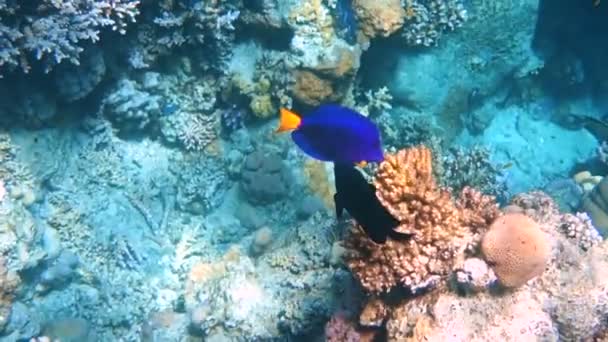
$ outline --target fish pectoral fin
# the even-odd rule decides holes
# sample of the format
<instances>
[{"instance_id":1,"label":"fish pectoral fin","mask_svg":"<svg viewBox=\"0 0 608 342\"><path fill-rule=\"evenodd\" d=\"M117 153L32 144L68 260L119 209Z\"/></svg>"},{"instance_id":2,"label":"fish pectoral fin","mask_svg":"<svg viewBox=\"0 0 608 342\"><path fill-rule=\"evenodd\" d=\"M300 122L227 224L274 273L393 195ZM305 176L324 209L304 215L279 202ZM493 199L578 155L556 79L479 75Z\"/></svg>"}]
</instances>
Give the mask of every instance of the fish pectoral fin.
<instances>
[{"instance_id":1,"label":"fish pectoral fin","mask_svg":"<svg viewBox=\"0 0 608 342\"><path fill-rule=\"evenodd\" d=\"M342 204L339 199L338 193L335 193L334 196L334 201L336 212L336 216L337 218L341 218L344 209L342 205Z\"/></svg>"},{"instance_id":2,"label":"fish pectoral fin","mask_svg":"<svg viewBox=\"0 0 608 342\"><path fill-rule=\"evenodd\" d=\"M276 133L293 130L297 129L301 123L301 117L297 114L285 108L280 108L280 117L279 126L276 130Z\"/></svg>"}]
</instances>

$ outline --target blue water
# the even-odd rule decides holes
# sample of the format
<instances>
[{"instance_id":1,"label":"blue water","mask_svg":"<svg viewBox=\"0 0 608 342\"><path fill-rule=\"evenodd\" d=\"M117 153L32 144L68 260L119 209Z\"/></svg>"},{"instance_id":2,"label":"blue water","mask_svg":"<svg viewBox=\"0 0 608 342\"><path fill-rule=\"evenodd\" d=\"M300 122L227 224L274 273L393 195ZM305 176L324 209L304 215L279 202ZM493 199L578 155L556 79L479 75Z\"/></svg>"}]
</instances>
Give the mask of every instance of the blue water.
<instances>
[{"instance_id":1,"label":"blue water","mask_svg":"<svg viewBox=\"0 0 608 342\"><path fill-rule=\"evenodd\" d=\"M608 5L605 1L527 0L466 1L462 0L315 0L140 1L128 0L0 1L0 341L406 341L589 341L607 338L608 253L603 240L608 233L608 146L608 68ZM339 103L367 116L380 130L386 161L359 169L375 188L376 199L400 222L395 229L412 234L412 240L375 245L351 217L336 218L333 166L302 153L287 134L276 134L280 107L305 115L324 103Z\"/></svg>"}]
</instances>

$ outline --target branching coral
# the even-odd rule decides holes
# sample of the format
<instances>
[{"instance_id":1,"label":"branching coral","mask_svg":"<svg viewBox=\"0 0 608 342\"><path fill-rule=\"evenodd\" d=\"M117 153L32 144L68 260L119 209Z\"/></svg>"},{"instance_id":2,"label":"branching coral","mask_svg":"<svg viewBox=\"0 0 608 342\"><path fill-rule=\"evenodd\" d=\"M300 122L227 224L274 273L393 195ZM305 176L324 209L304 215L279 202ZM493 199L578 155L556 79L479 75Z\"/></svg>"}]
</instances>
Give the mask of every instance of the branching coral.
<instances>
[{"instance_id":1,"label":"branching coral","mask_svg":"<svg viewBox=\"0 0 608 342\"><path fill-rule=\"evenodd\" d=\"M374 181L379 199L392 215L400 221L397 230L414 234L410 241L403 242L390 240L384 245L374 244L356 225L346 240L345 245L348 250L346 263L367 291L378 293L388 291L399 284L413 291L430 286L446 277L454 262L479 239L479 235L498 214L497 207L492 198L484 196L469 188L464 189L458 201L453 200L449 191L438 186L433 177L431 151L423 146L400 151L396 154L387 155L384 162L380 164Z\"/></svg>"},{"instance_id":2,"label":"branching coral","mask_svg":"<svg viewBox=\"0 0 608 342\"><path fill-rule=\"evenodd\" d=\"M139 0L124 0L102 1L80 0L61 1L43 0L21 2L2 0L0 6L0 67L21 67L25 72L29 71L31 59L41 60L47 72L55 65L67 60L75 64L79 64L79 55L84 49L79 43L86 41L95 42L99 40L100 30L105 27L109 27L124 34L128 21L134 22L136 16L139 12Z\"/></svg>"},{"instance_id":3,"label":"branching coral","mask_svg":"<svg viewBox=\"0 0 608 342\"><path fill-rule=\"evenodd\" d=\"M129 52L129 60L134 68L145 68L154 62L159 55L165 55L171 53L176 47L185 46L197 47L193 51L194 55L207 62L205 66L220 69L229 54L234 40L234 22L239 18L240 12L239 7L230 1L165 1L161 2L146 2L141 10L145 16L153 18L153 24L142 26L138 34L138 39Z\"/></svg>"},{"instance_id":4,"label":"branching coral","mask_svg":"<svg viewBox=\"0 0 608 342\"><path fill-rule=\"evenodd\" d=\"M489 150L481 147L474 147L466 150L458 148L451 149L445 152L441 157L441 166L442 170L440 178L441 184L457 192L461 190L466 186L471 186L482 192L502 199L507 197L507 191L505 182L503 181L504 167L492 163Z\"/></svg>"},{"instance_id":5,"label":"branching coral","mask_svg":"<svg viewBox=\"0 0 608 342\"><path fill-rule=\"evenodd\" d=\"M406 0L405 13L405 24L403 25L402 34L408 44L414 46L424 46L429 47L437 44L438 40L443 33L447 31L451 31L461 26L467 18L467 13L461 1L457 0Z\"/></svg>"}]
</instances>

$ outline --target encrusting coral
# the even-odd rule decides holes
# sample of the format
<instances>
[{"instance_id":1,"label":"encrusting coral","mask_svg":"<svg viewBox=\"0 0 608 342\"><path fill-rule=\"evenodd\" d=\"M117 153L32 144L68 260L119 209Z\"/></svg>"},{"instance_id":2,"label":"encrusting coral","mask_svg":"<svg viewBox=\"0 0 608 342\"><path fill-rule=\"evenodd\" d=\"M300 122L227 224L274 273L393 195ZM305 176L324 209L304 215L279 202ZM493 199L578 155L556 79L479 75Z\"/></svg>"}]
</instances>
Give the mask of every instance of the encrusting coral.
<instances>
[{"instance_id":1,"label":"encrusting coral","mask_svg":"<svg viewBox=\"0 0 608 342\"><path fill-rule=\"evenodd\" d=\"M470 188L464 188L458 200L453 200L448 189L440 188L433 178L431 151L425 147L417 147L402 150L395 154L389 154L379 166L374 181L380 201L400 223L396 230L413 234L413 238L408 241L389 241L383 245L374 244L356 225L344 242L347 249L346 263L356 277L367 291L374 293L386 292L397 286L403 286L414 292L419 289L430 287L446 277L455 261L479 241L480 235L499 214L494 200L490 196L485 196Z\"/></svg>"}]
</instances>

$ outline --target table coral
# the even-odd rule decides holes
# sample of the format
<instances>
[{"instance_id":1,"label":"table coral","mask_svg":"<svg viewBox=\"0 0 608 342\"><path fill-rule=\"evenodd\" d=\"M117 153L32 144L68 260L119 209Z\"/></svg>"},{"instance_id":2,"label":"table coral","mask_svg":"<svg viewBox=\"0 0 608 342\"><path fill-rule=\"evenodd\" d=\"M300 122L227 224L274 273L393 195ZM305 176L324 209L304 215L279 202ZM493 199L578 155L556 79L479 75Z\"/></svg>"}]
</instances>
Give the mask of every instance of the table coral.
<instances>
[{"instance_id":1,"label":"table coral","mask_svg":"<svg viewBox=\"0 0 608 342\"><path fill-rule=\"evenodd\" d=\"M442 279L448 274L455 259L472 246L479 238L479 232L485 230L487 226L498 214L495 203L492 198L478 194L472 189L465 189L457 202L453 200L449 191L438 186L433 177L431 151L423 146L402 150L395 154L389 154L379 166L374 181L379 199L392 215L401 222L396 230L413 234L413 239L403 242L390 240L384 245L376 245L356 225L344 242L348 252L345 262L366 290L375 293L386 292L399 285L406 287L413 291L430 286Z\"/></svg>"}]
</instances>

